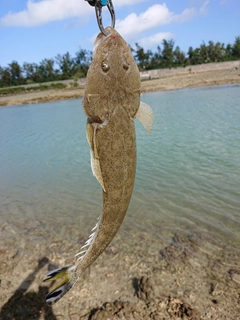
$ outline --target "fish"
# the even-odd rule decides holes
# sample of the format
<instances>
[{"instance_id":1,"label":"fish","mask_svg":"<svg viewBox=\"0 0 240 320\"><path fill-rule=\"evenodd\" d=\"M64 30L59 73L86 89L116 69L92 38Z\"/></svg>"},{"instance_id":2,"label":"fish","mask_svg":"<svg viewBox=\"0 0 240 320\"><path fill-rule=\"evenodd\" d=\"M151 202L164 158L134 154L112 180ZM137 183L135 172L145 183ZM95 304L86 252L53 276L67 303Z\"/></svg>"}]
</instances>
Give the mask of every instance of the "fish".
<instances>
[{"instance_id":1,"label":"fish","mask_svg":"<svg viewBox=\"0 0 240 320\"><path fill-rule=\"evenodd\" d=\"M111 27L106 27L107 36L101 33L97 36L94 46L94 55L87 74L83 104L83 109L87 117L86 134L90 149L90 155L92 172L102 187L103 197L102 212L97 223L88 239L76 256L75 264L47 272L45 281L51 281L60 280L59 284L46 296L46 303L53 304L63 297L73 286L78 280L83 271L94 262L110 243L121 226L129 205L133 190L136 168L136 136L134 119L138 119L150 135L153 122L153 110L146 104L140 102L141 84L139 71L128 44L116 30Z\"/></svg>"}]
</instances>

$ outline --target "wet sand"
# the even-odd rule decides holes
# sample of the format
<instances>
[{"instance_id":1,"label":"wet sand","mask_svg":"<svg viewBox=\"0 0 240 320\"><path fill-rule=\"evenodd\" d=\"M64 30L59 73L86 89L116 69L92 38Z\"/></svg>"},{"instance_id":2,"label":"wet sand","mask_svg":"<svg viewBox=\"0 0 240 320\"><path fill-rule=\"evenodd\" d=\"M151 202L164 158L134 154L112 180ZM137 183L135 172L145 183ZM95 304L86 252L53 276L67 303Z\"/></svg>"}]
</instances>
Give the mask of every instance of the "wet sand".
<instances>
[{"instance_id":1,"label":"wet sand","mask_svg":"<svg viewBox=\"0 0 240 320\"><path fill-rule=\"evenodd\" d=\"M65 232L72 232L76 242L70 243L52 234L45 234L47 241L32 249L31 243L26 241L27 238L42 236L44 232L37 223L26 225L21 237L8 230L11 234L11 239L4 243L0 242L0 304L2 308L0 314L0 320L21 319L73 320L142 319L190 319L194 320L207 319L240 319L240 253L231 252L226 248L221 248L211 235L207 232L200 233L196 230L175 233L167 244L161 237L156 237L148 230L139 232L135 227L128 231L127 216L124 224L112 243L90 268L86 270L77 283L59 302L52 306L48 306L45 302L45 296L50 286L42 282L44 273L57 267L71 264L75 253L79 251L79 245L84 243L76 227ZM20 249L16 249L14 245L18 239ZM159 225L159 234L163 233L161 225Z\"/></svg>"},{"instance_id":2,"label":"wet sand","mask_svg":"<svg viewBox=\"0 0 240 320\"><path fill-rule=\"evenodd\" d=\"M142 92L161 91L165 91L186 88L201 87L240 83L240 67L235 67L235 65L227 65L227 66L219 64L219 68L209 69L203 70L201 69L186 67L182 73L176 71L175 73L173 68L170 73L163 73L150 80L142 81ZM62 90L48 90L36 92L32 92L0 97L0 106L6 106L26 104L39 103L53 101L70 99L83 97L84 91L84 86L81 85L77 88L69 88Z\"/></svg>"}]
</instances>

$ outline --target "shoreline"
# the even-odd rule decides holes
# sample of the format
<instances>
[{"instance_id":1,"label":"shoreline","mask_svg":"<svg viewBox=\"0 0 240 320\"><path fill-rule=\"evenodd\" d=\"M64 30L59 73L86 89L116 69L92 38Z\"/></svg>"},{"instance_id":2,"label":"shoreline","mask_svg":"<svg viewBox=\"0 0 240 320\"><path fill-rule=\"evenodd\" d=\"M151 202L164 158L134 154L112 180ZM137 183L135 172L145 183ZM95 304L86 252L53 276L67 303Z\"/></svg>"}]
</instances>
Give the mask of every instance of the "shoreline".
<instances>
[{"instance_id":1,"label":"shoreline","mask_svg":"<svg viewBox=\"0 0 240 320\"><path fill-rule=\"evenodd\" d=\"M210 68L206 69L195 66L190 66L186 68L168 70L164 69L160 70L154 70L141 73L142 79L147 79L141 82L141 89L142 93L158 91L168 91L189 88L206 87L233 84L240 84L240 62L239 66L226 64L224 65L219 64L219 67ZM68 88L63 90L55 89L18 94L0 97L0 107L8 106L40 103L63 100L74 99L83 97L84 93L84 86L81 85L77 88Z\"/></svg>"}]
</instances>

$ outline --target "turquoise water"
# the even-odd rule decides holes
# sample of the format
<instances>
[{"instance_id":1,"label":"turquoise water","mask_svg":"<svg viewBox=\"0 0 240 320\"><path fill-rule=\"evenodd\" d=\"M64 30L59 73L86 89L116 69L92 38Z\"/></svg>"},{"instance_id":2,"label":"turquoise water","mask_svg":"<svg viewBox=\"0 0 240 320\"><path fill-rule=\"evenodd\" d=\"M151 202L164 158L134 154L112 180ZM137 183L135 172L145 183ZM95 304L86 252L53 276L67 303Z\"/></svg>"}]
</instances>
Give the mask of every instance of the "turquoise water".
<instances>
[{"instance_id":1,"label":"turquoise water","mask_svg":"<svg viewBox=\"0 0 240 320\"><path fill-rule=\"evenodd\" d=\"M188 233L193 232L208 234L212 239L208 249L213 245L239 253L240 227L240 86L223 86L217 87L143 94L142 100L150 105L154 111L155 119L152 134L148 136L140 123L136 122L138 156L137 173L133 196L126 218L120 231L120 235L145 232L156 241L160 240L168 243L176 232ZM80 99L58 102L0 108L0 246L10 245L14 239L16 248L24 250L49 243L49 238L65 239L71 243L88 236L101 210L101 189L91 172L89 157L89 148L85 136L85 128L86 118L82 110ZM125 241L132 241L129 235Z\"/></svg>"}]
</instances>

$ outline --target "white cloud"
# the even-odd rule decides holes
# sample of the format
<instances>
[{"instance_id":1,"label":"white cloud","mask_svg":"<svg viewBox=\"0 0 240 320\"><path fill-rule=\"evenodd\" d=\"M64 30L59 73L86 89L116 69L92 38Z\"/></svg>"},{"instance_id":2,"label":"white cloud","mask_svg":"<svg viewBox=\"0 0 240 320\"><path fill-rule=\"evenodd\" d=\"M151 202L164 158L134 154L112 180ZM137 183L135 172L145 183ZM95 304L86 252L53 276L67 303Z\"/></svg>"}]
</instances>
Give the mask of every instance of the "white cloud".
<instances>
[{"instance_id":1,"label":"white cloud","mask_svg":"<svg viewBox=\"0 0 240 320\"><path fill-rule=\"evenodd\" d=\"M197 9L193 8L186 8L181 14L176 14L170 11L167 7L165 3L161 4L157 4L153 5L143 12L138 15L136 13L132 13L122 20L116 20L116 28L119 32L126 40L130 42L137 38L140 34L144 32L160 26L172 23L182 23L186 21L191 19L198 14Z\"/></svg>"},{"instance_id":2,"label":"white cloud","mask_svg":"<svg viewBox=\"0 0 240 320\"><path fill-rule=\"evenodd\" d=\"M133 13L127 16L125 19L116 21L116 28L119 32L127 41L132 41L135 37L143 32L162 25L170 23L171 19L172 19L173 13L170 12L165 3L163 4L157 4L150 7L144 12L139 14Z\"/></svg>"},{"instance_id":3,"label":"white cloud","mask_svg":"<svg viewBox=\"0 0 240 320\"><path fill-rule=\"evenodd\" d=\"M145 48L151 48L161 43L163 39L169 40L175 36L169 32L160 32L156 33L161 26L170 24L171 23L182 23L191 19L195 16L205 13L208 7L209 0L203 0L200 8L196 9L195 7L187 8L178 14L170 11L165 3L152 5L145 11L139 14L133 12L121 20L116 20L116 29L126 40L129 43L137 42ZM10 12L0 19L0 25L7 26L22 26L26 27L39 26L54 21L75 17L79 18L81 22L87 22L88 18L95 15L94 8L92 7L82 0L27 0L27 7L22 11L14 13ZM146 0L137 0L133 1L125 0L113 0L114 7L119 7L125 5L129 5L133 6L141 2L148 1ZM149 36L141 38L145 32L146 32ZM155 34L149 35L151 32L155 28ZM89 41L95 41L95 36ZM220 0L224 2L229 0Z\"/></svg>"},{"instance_id":4,"label":"white cloud","mask_svg":"<svg viewBox=\"0 0 240 320\"><path fill-rule=\"evenodd\" d=\"M95 15L94 8L82 0L43 0L35 2L37 0L27 0L26 9L18 12L10 12L1 18L0 19L0 25L5 26L22 26L26 27L39 26L54 21L75 17L87 19L89 17ZM133 13L122 20L116 20L116 27L120 32L130 40L134 38L136 34L140 34L143 32L159 26L175 22L181 23L190 19L199 13L204 13L210 0L205 0L201 8L198 10L194 8L186 8L181 14L175 14L169 10L165 3L152 5L146 11L139 14ZM133 6L141 2L148 1L146 0L135 0L134 3L128 0L113 0L114 7L119 7L129 5Z\"/></svg>"},{"instance_id":5,"label":"white cloud","mask_svg":"<svg viewBox=\"0 0 240 320\"><path fill-rule=\"evenodd\" d=\"M194 16L198 15L196 14L198 13L196 8L186 8L182 13L178 14L176 14L172 17L172 21L170 22L177 23L182 23L186 21L191 20Z\"/></svg>"},{"instance_id":6,"label":"white cloud","mask_svg":"<svg viewBox=\"0 0 240 320\"><path fill-rule=\"evenodd\" d=\"M145 49L149 49L154 48L162 43L163 39L168 40L174 38L174 34L173 34L170 32L161 32L157 33L148 37L143 38L138 41L138 44Z\"/></svg>"},{"instance_id":7,"label":"white cloud","mask_svg":"<svg viewBox=\"0 0 240 320\"><path fill-rule=\"evenodd\" d=\"M44 0L36 2L33 0L28 0L26 9L22 11L14 13L15 12L10 12L4 16L0 20L0 25L5 26L22 26L26 27L39 26L53 21L66 19L67 18L77 17L81 18L82 17L86 18L92 15L95 15L95 9L87 3L82 0ZM119 7L129 5L134 5L128 0L114 0L114 7ZM136 4L147 0L135 0L133 4Z\"/></svg>"},{"instance_id":8,"label":"white cloud","mask_svg":"<svg viewBox=\"0 0 240 320\"><path fill-rule=\"evenodd\" d=\"M203 4L200 9L200 13L202 14L206 14L208 9L208 5L210 1L208 0L206 0Z\"/></svg>"},{"instance_id":9,"label":"white cloud","mask_svg":"<svg viewBox=\"0 0 240 320\"><path fill-rule=\"evenodd\" d=\"M85 6L82 1L78 0L44 0L39 2L35 2L32 0L27 0L27 7L25 10L15 13L10 12L2 18L0 20L0 24L4 26L23 26L28 27L42 25L53 21L65 19L71 17L84 17L93 13L91 7L87 5Z\"/></svg>"}]
</instances>

